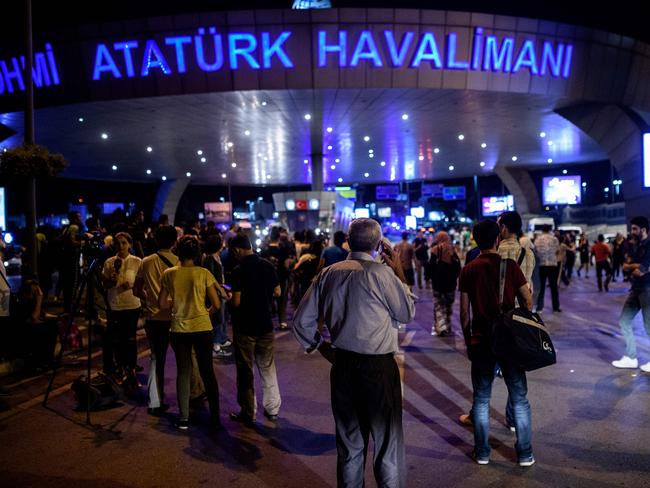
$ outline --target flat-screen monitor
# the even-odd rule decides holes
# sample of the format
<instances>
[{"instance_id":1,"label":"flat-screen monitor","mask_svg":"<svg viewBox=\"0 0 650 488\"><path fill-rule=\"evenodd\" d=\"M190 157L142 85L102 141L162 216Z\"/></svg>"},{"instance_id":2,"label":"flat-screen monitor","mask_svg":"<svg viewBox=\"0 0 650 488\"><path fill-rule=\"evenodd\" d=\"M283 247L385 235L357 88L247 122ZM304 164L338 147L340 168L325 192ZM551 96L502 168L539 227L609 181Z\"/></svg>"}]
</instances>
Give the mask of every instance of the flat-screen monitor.
<instances>
[{"instance_id":1,"label":"flat-screen monitor","mask_svg":"<svg viewBox=\"0 0 650 488\"><path fill-rule=\"evenodd\" d=\"M543 205L577 204L581 204L581 177L578 175L562 175L564 176L543 177Z\"/></svg>"},{"instance_id":2,"label":"flat-screen monitor","mask_svg":"<svg viewBox=\"0 0 650 488\"><path fill-rule=\"evenodd\" d=\"M417 218L423 219L425 214L425 212L424 207L412 207L410 210L410 215Z\"/></svg>"},{"instance_id":3,"label":"flat-screen monitor","mask_svg":"<svg viewBox=\"0 0 650 488\"><path fill-rule=\"evenodd\" d=\"M421 196L424 198L443 198L444 184L428 184L422 183L421 188Z\"/></svg>"},{"instance_id":4,"label":"flat-screen monitor","mask_svg":"<svg viewBox=\"0 0 650 488\"><path fill-rule=\"evenodd\" d=\"M355 211L355 218L369 218L370 214L369 213L369 209L367 208L356 208Z\"/></svg>"},{"instance_id":5,"label":"flat-screen monitor","mask_svg":"<svg viewBox=\"0 0 650 488\"><path fill-rule=\"evenodd\" d=\"M378 207L377 210L377 216L381 218L387 218L391 217L392 213L391 207Z\"/></svg>"},{"instance_id":6,"label":"flat-screen monitor","mask_svg":"<svg viewBox=\"0 0 650 488\"><path fill-rule=\"evenodd\" d=\"M464 200L466 199L466 190L465 186L453 186L447 187L446 185L443 189L443 200L447 201Z\"/></svg>"},{"instance_id":7,"label":"flat-screen monitor","mask_svg":"<svg viewBox=\"0 0 650 488\"><path fill-rule=\"evenodd\" d=\"M340 187L335 187L336 192L341 196L344 198L356 201L357 193L356 189L348 186L342 186Z\"/></svg>"},{"instance_id":8,"label":"flat-screen monitor","mask_svg":"<svg viewBox=\"0 0 650 488\"><path fill-rule=\"evenodd\" d=\"M378 185L376 188L376 200L397 200L399 196L399 185Z\"/></svg>"},{"instance_id":9,"label":"flat-screen monitor","mask_svg":"<svg viewBox=\"0 0 650 488\"><path fill-rule=\"evenodd\" d=\"M642 137L643 151L643 165L644 183L644 187L650 187L650 133L644 133Z\"/></svg>"},{"instance_id":10,"label":"flat-screen monitor","mask_svg":"<svg viewBox=\"0 0 650 488\"><path fill-rule=\"evenodd\" d=\"M124 210L125 205L122 203L114 203L108 202L102 204L102 214L105 215L111 215L115 210L119 209Z\"/></svg>"},{"instance_id":11,"label":"flat-screen monitor","mask_svg":"<svg viewBox=\"0 0 650 488\"><path fill-rule=\"evenodd\" d=\"M482 215L486 217L499 215L504 212L509 211L515 211L513 195L507 195L503 196L498 196L482 197Z\"/></svg>"},{"instance_id":12,"label":"flat-screen monitor","mask_svg":"<svg viewBox=\"0 0 650 488\"><path fill-rule=\"evenodd\" d=\"M441 221L445 219L444 213L437 211L432 211L428 213L429 219L429 220L434 221Z\"/></svg>"},{"instance_id":13,"label":"flat-screen monitor","mask_svg":"<svg viewBox=\"0 0 650 488\"><path fill-rule=\"evenodd\" d=\"M415 229L417 228L417 224L416 217L409 215L405 217L405 225L406 229Z\"/></svg>"}]
</instances>

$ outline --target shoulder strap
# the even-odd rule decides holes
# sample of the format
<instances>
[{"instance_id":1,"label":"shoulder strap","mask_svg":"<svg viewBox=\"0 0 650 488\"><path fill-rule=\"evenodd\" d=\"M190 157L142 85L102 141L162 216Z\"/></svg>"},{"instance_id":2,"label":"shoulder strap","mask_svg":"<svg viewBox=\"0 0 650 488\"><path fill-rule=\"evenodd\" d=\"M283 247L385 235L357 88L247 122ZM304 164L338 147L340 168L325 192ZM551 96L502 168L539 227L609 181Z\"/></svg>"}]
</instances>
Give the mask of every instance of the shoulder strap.
<instances>
[{"instance_id":1,"label":"shoulder strap","mask_svg":"<svg viewBox=\"0 0 650 488\"><path fill-rule=\"evenodd\" d=\"M7 278L3 272L0 272L0 277L1 275L3 280L7 285L7 286L11 292L11 287L10 283L9 283Z\"/></svg>"},{"instance_id":2,"label":"shoulder strap","mask_svg":"<svg viewBox=\"0 0 650 488\"><path fill-rule=\"evenodd\" d=\"M520 267L523 262L526 254L526 249L523 247L521 247L521 251L519 257L517 261L517 263Z\"/></svg>"},{"instance_id":3,"label":"shoulder strap","mask_svg":"<svg viewBox=\"0 0 650 488\"><path fill-rule=\"evenodd\" d=\"M503 303L505 284L506 276L507 262L505 259L501 259L500 263L499 282L499 308L501 308Z\"/></svg>"},{"instance_id":4,"label":"shoulder strap","mask_svg":"<svg viewBox=\"0 0 650 488\"><path fill-rule=\"evenodd\" d=\"M166 266L170 268L174 266L173 265L165 256L164 257L161 253L157 252L156 254Z\"/></svg>"}]
</instances>

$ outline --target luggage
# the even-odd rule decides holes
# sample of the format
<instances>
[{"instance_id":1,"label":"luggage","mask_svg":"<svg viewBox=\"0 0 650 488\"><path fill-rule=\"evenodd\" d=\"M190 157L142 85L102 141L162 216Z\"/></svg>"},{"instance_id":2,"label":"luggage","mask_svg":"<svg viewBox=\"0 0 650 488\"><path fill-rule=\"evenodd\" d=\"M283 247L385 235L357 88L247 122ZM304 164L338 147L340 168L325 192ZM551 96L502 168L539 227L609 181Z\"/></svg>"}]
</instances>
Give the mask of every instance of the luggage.
<instances>
[{"instance_id":1,"label":"luggage","mask_svg":"<svg viewBox=\"0 0 650 488\"><path fill-rule=\"evenodd\" d=\"M508 363L516 365L527 371L533 371L556 363L556 352L549 334L540 316L522 307L518 307L512 310L500 313L499 317L494 321L492 331L492 351L501 364ZM502 303L504 290L506 269L506 261L502 259L500 267L500 304Z\"/></svg>"},{"instance_id":2,"label":"luggage","mask_svg":"<svg viewBox=\"0 0 650 488\"><path fill-rule=\"evenodd\" d=\"M91 410L100 410L118 406L122 396L122 389L113 378L100 372L91 378L90 383L90 393L88 396L88 385L86 381L86 376L82 375L73 382L71 388L75 395L75 398L78 403L77 410L87 410L87 400Z\"/></svg>"}]
</instances>

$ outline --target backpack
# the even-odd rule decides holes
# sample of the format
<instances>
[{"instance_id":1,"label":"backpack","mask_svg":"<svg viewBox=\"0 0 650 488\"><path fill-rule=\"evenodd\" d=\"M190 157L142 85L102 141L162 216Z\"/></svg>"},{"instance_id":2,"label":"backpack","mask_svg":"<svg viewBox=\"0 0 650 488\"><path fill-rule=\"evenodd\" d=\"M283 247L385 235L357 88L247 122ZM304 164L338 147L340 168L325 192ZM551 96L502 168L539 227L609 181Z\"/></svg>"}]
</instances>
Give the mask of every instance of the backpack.
<instances>
[{"instance_id":1,"label":"backpack","mask_svg":"<svg viewBox=\"0 0 650 488\"><path fill-rule=\"evenodd\" d=\"M100 410L118 406L122 396L122 389L112 377L99 372L95 376L91 378L89 386L86 380L86 376L80 376L72 383L71 388L75 395L75 398L78 403L77 410L85 410L89 407L90 410Z\"/></svg>"},{"instance_id":2,"label":"backpack","mask_svg":"<svg viewBox=\"0 0 650 488\"><path fill-rule=\"evenodd\" d=\"M556 363L556 352L549 334L540 316L521 306L508 311L502 311L492 324L492 340L491 347L493 353L501 363L510 363L522 368L527 371L533 371ZM502 308L506 276L507 260L502 259L500 264L499 301L499 307Z\"/></svg>"},{"instance_id":3,"label":"backpack","mask_svg":"<svg viewBox=\"0 0 650 488\"><path fill-rule=\"evenodd\" d=\"M456 252L454 252L451 263L446 263L440 259L440 248L437 253L431 255L428 268L428 276L432 281L433 289L438 292L445 293L455 291L457 282L461 269L460 260Z\"/></svg>"}]
</instances>

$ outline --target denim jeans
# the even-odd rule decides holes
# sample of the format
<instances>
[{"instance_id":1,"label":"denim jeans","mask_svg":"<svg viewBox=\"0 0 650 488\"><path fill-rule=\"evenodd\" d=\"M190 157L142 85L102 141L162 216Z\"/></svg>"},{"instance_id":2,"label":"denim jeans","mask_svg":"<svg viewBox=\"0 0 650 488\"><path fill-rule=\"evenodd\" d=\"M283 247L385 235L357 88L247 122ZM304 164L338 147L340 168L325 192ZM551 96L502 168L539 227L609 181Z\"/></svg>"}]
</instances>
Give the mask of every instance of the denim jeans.
<instances>
[{"instance_id":1,"label":"denim jeans","mask_svg":"<svg viewBox=\"0 0 650 488\"><path fill-rule=\"evenodd\" d=\"M640 310L642 313L645 330L647 335L650 336L650 289L631 289L623 306L619 322L625 343L625 355L633 359L637 357L636 343L632 323L634 318Z\"/></svg>"},{"instance_id":2,"label":"denim jeans","mask_svg":"<svg viewBox=\"0 0 650 488\"><path fill-rule=\"evenodd\" d=\"M213 344L221 344L225 343L228 338L227 334L226 329L227 322L225 313L226 305L225 300L221 300L221 305L220 309L210 316L211 321L213 328Z\"/></svg>"},{"instance_id":3,"label":"denim jeans","mask_svg":"<svg viewBox=\"0 0 650 488\"><path fill-rule=\"evenodd\" d=\"M495 373L496 358L492 357L478 358L472 361L472 381L474 393L473 397L472 420L474 426L475 454L478 458L489 458L490 453L489 438L489 408L492 385ZM519 460L527 459L532 456L532 431L530 405L527 399L527 384L525 370L504 362L501 367L509 396L509 402L512 406L513 424L516 429L517 439L515 445L516 452Z\"/></svg>"}]
</instances>

